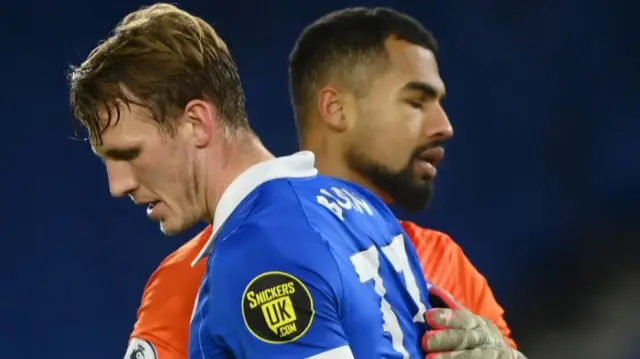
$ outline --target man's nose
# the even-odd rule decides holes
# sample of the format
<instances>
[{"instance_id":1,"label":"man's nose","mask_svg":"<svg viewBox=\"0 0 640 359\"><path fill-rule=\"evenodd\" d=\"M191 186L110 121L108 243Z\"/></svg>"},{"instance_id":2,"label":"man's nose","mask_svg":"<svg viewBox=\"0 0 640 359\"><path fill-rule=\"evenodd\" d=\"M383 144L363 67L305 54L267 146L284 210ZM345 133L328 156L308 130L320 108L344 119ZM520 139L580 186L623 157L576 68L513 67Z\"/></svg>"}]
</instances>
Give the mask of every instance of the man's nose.
<instances>
[{"instance_id":1,"label":"man's nose","mask_svg":"<svg viewBox=\"0 0 640 359\"><path fill-rule=\"evenodd\" d=\"M106 165L108 177L110 192L113 197L122 197L134 192L138 186L137 181L127 163L116 161L113 162L107 161Z\"/></svg>"},{"instance_id":2,"label":"man's nose","mask_svg":"<svg viewBox=\"0 0 640 359\"><path fill-rule=\"evenodd\" d=\"M438 141L446 141L452 138L454 134L453 128L446 113L442 107L439 105L432 117L427 121L426 132L427 137L433 140Z\"/></svg>"}]
</instances>

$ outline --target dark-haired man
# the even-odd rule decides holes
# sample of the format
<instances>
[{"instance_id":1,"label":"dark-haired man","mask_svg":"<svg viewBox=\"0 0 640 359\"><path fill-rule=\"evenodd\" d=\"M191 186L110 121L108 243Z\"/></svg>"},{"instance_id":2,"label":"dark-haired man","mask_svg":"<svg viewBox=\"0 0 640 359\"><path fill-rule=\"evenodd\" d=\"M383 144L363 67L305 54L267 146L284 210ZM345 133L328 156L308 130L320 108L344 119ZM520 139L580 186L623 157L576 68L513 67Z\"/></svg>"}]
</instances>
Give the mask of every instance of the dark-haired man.
<instances>
[{"instance_id":1,"label":"dark-haired man","mask_svg":"<svg viewBox=\"0 0 640 359\"><path fill-rule=\"evenodd\" d=\"M453 135L453 129L441 104L445 96L445 85L439 74L436 58L437 46L433 35L413 18L388 8L349 8L326 15L306 28L299 37L290 56L289 71L289 86L301 148L314 152L317 157L317 167L321 173L359 183L390 203L411 211L422 210L432 198L437 166L444 157L444 145ZM503 311L495 300L487 283L448 235L403 221L403 226L417 249L427 280L451 293L478 317L462 309L463 314L456 315L449 309L432 309L427 317L445 322L430 322L433 331L424 340L425 349L433 354L445 352L440 358L464 354L464 358L522 358L521 354L508 347L507 343L515 348L515 343L509 337L510 332L502 316ZM465 332L458 329L472 329Z\"/></svg>"}]
</instances>

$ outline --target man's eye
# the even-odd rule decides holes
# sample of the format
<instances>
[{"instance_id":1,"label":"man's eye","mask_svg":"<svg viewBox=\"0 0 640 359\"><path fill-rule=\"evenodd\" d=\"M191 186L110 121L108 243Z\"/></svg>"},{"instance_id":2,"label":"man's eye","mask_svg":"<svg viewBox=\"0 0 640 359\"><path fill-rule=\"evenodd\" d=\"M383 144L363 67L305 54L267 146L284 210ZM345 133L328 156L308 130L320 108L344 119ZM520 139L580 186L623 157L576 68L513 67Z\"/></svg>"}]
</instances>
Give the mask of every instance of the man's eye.
<instances>
[{"instance_id":1,"label":"man's eye","mask_svg":"<svg viewBox=\"0 0 640 359\"><path fill-rule=\"evenodd\" d=\"M126 161L130 161L135 159L139 155L139 151L137 150L128 150L121 153L120 154L120 160Z\"/></svg>"},{"instance_id":2,"label":"man's eye","mask_svg":"<svg viewBox=\"0 0 640 359\"><path fill-rule=\"evenodd\" d=\"M113 150L107 151L106 156L106 157L119 161L131 161L137 158L141 150L137 149L128 149L126 150Z\"/></svg>"},{"instance_id":3,"label":"man's eye","mask_svg":"<svg viewBox=\"0 0 640 359\"><path fill-rule=\"evenodd\" d=\"M412 108L417 109L421 109L423 108L423 104L421 102L415 101L407 101L407 102Z\"/></svg>"}]
</instances>

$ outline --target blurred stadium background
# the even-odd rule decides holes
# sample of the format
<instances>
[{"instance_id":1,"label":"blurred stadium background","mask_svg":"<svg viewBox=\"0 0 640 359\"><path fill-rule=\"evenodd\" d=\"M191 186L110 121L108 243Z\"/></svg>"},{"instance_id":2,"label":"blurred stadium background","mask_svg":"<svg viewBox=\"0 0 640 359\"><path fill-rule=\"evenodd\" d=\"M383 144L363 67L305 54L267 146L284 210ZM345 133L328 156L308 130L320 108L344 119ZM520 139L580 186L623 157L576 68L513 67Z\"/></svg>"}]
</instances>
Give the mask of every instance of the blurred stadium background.
<instances>
[{"instance_id":1,"label":"blurred stadium background","mask_svg":"<svg viewBox=\"0 0 640 359\"><path fill-rule=\"evenodd\" d=\"M426 213L401 216L450 233L490 282L507 315L517 341L529 358L640 359L640 78L640 26L635 22L640 6L630 1L563 0L515 1L484 0L470 1L322 1L278 0L270 2L186 0L179 5L211 22L230 46L246 86L251 122L268 147L281 156L297 150L286 85L287 54L304 25L329 11L352 5L387 5L414 15L433 31L440 42L439 64L449 90L446 108L457 131L439 175L436 200ZM1 297L0 359L65 358L121 358L145 281L161 259L189 237L164 238L139 207L109 198L105 171L86 144L71 140L72 120L67 108L66 67L78 63L124 14L146 3L131 1L22 1L2 1L0 12L2 42L0 98L4 130L1 135L3 212L0 233L3 244Z\"/></svg>"}]
</instances>

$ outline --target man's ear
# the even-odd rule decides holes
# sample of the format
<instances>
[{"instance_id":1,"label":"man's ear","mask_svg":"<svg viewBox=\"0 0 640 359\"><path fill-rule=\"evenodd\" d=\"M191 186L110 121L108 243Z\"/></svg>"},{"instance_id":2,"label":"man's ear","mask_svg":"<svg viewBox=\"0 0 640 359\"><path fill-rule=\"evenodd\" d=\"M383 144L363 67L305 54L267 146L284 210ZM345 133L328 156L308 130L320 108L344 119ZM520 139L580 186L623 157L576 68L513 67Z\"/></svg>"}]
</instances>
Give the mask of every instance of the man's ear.
<instances>
[{"instance_id":1,"label":"man's ear","mask_svg":"<svg viewBox=\"0 0 640 359\"><path fill-rule=\"evenodd\" d=\"M204 147L208 145L218 130L222 127L220 122L219 113L216 107L206 101L197 99L195 100L191 100L185 107L185 116L191 131L194 142L197 147Z\"/></svg>"},{"instance_id":2,"label":"man's ear","mask_svg":"<svg viewBox=\"0 0 640 359\"><path fill-rule=\"evenodd\" d=\"M345 112L345 108L347 96L335 87L327 85L321 88L318 93L318 98L317 105L320 119L328 127L332 130L338 132L342 132L346 130L350 127L349 120Z\"/></svg>"}]
</instances>

